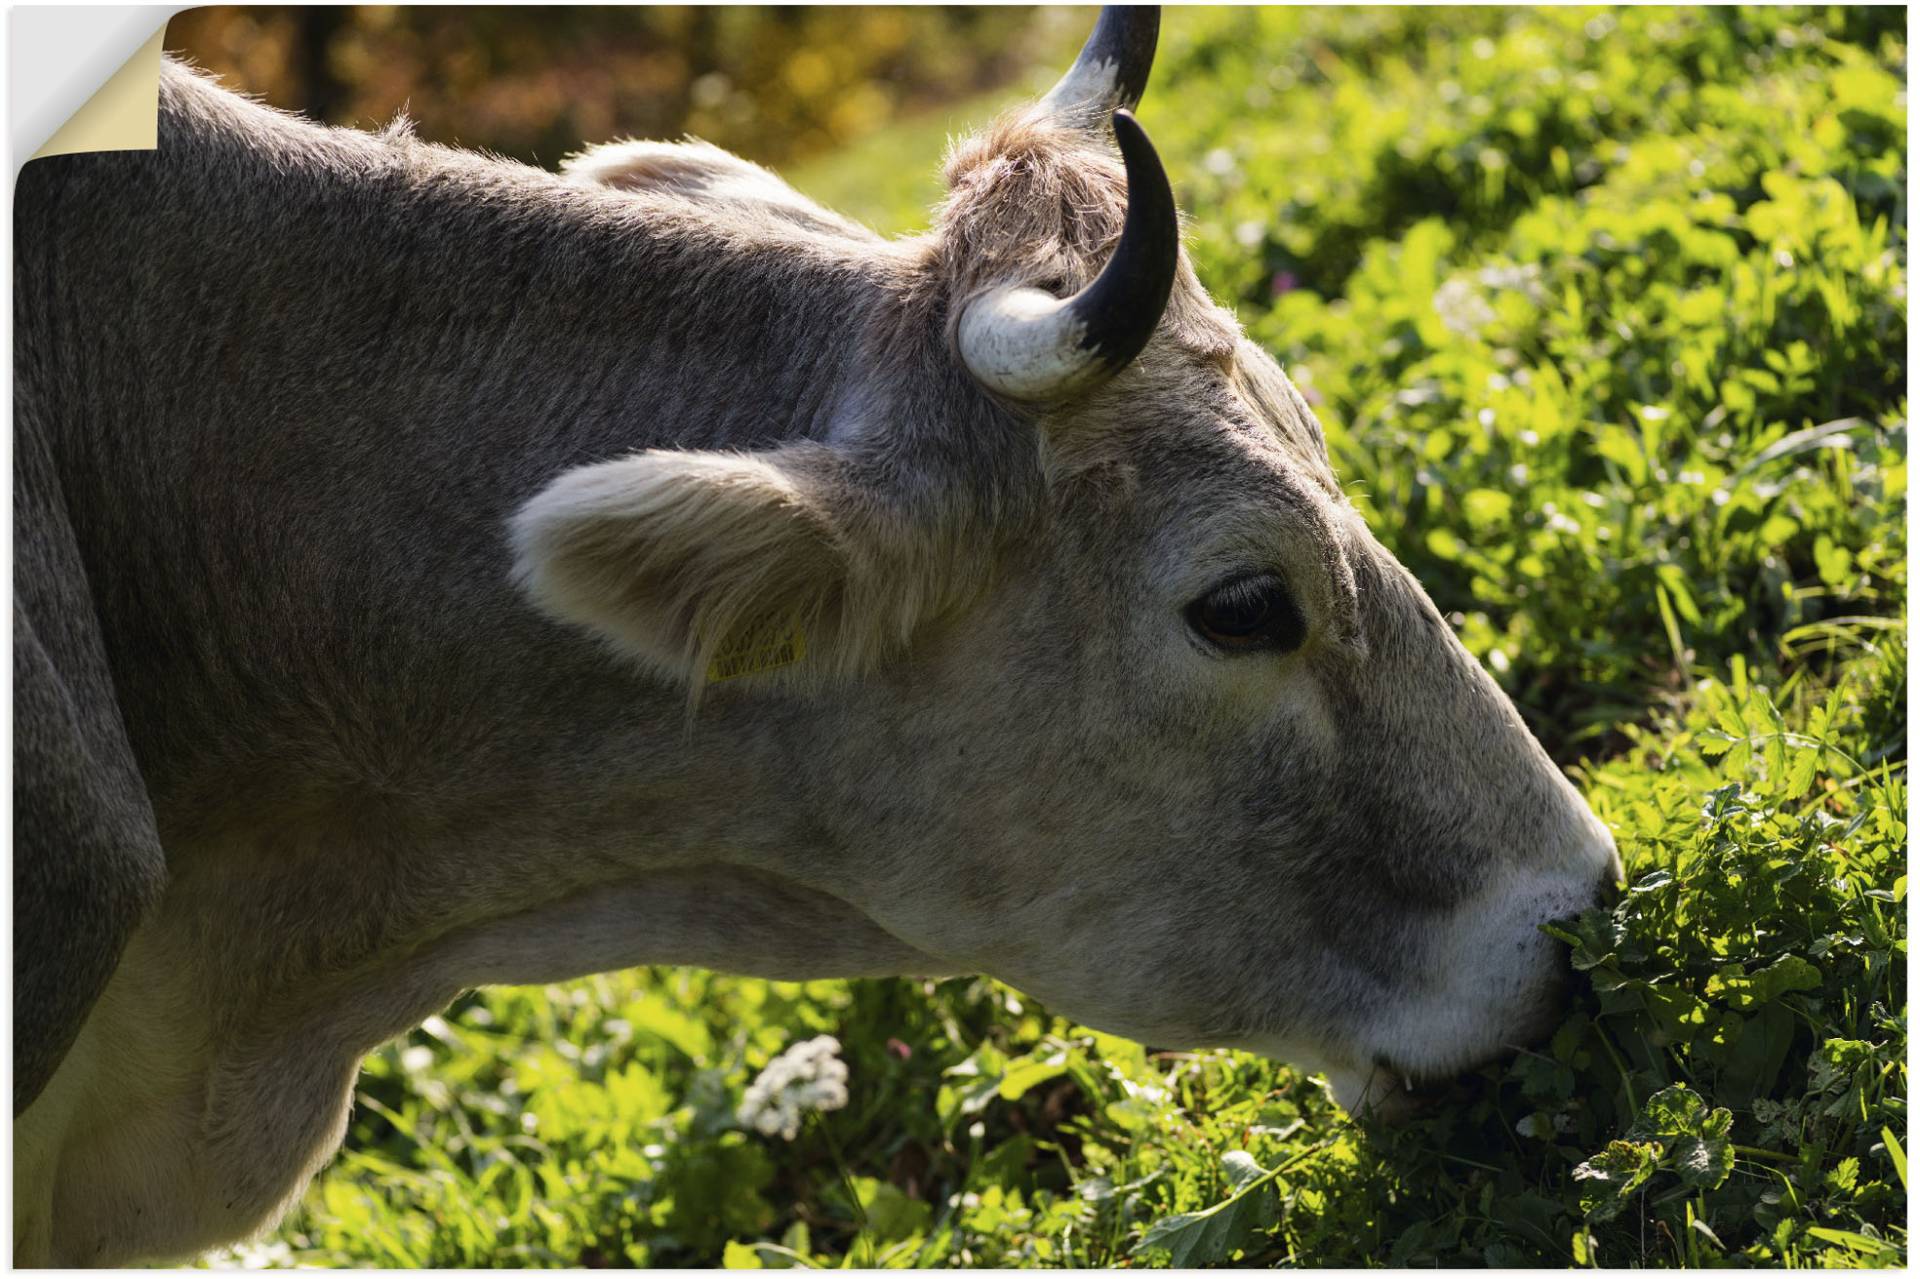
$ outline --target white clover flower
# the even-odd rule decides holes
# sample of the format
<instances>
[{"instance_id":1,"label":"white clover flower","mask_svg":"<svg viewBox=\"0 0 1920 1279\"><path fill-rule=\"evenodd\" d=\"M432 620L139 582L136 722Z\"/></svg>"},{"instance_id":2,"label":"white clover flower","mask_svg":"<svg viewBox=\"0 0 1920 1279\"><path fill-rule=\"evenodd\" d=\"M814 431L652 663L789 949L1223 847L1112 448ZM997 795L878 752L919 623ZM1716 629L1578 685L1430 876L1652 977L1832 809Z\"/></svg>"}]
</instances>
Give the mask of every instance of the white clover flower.
<instances>
[{"instance_id":1,"label":"white clover flower","mask_svg":"<svg viewBox=\"0 0 1920 1279\"><path fill-rule=\"evenodd\" d=\"M793 1045L769 1063L748 1088L737 1114L738 1122L764 1134L793 1140L807 1111L837 1110L848 1104L847 1067L838 1057L842 1045L833 1036L824 1035Z\"/></svg>"},{"instance_id":2,"label":"white clover flower","mask_svg":"<svg viewBox=\"0 0 1920 1279\"><path fill-rule=\"evenodd\" d=\"M1463 337L1473 338L1482 329L1494 323L1498 316L1469 280L1456 276L1443 284L1433 297L1432 305L1445 327Z\"/></svg>"}]
</instances>

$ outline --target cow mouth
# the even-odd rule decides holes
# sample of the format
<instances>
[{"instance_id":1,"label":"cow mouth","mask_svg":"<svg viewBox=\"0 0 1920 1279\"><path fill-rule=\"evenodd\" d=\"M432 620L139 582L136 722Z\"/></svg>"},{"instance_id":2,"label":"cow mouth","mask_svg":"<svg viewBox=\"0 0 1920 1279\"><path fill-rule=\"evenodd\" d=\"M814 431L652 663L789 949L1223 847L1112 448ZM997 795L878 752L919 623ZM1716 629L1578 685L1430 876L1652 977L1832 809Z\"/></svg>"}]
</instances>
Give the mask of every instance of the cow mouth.
<instances>
[{"instance_id":1,"label":"cow mouth","mask_svg":"<svg viewBox=\"0 0 1920 1279\"><path fill-rule=\"evenodd\" d=\"M1372 1063L1374 1069L1409 1096L1425 1098L1442 1096L1456 1081L1455 1077L1446 1075L1426 1074L1400 1066L1384 1054L1376 1054Z\"/></svg>"},{"instance_id":2,"label":"cow mouth","mask_svg":"<svg viewBox=\"0 0 1920 1279\"><path fill-rule=\"evenodd\" d=\"M1401 1067L1384 1054L1375 1054L1359 1096L1346 1108L1358 1118L1395 1124L1470 1101L1475 1091L1473 1073L1425 1074Z\"/></svg>"},{"instance_id":3,"label":"cow mouth","mask_svg":"<svg viewBox=\"0 0 1920 1279\"><path fill-rule=\"evenodd\" d=\"M1431 1083L1414 1072L1400 1067L1384 1054L1376 1054L1372 1061L1373 1069L1399 1085L1402 1091L1414 1096L1430 1088Z\"/></svg>"}]
</instances>

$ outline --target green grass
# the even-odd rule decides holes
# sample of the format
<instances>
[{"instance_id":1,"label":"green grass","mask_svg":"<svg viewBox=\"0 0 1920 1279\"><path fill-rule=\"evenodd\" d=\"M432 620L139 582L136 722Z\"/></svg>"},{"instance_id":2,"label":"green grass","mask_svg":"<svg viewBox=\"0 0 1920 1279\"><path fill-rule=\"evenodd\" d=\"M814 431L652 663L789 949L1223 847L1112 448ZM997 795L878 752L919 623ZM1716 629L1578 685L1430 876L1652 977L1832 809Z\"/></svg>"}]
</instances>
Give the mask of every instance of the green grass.
<instances>
[{"instance_id":1,"label":"green grass","mask_svg":"<svg viewBox=\"0 0 1920 1279\"><path fill-rule=\"evenodd\" d=\"M1591 986L1548 1044L1463 1082L1444 1107L1392 1132L1348 1123L1315 1081L1271 1062L1228 1052L1158 1054L1059 1020L991 981L774 984L669 968L476 995L369 1060L347 1150L258 1260L331 1264L1128 1265L1132 1264L1899 1265L1906 1259L1906 339L1904 11L1170 10L1144 120L1177 180L1199 273L1317 401L1340 472L1375 531L1415 571L1618 834L1631 885L1619 904L1558 928ZM948 116L914 124L797 176L801 187L895 231L921 224ZM754 1075L785 1046L825 1032L842 1040L851 1100L784 1139L743 1127L735 1113Z\"/></svg>"}]
</instances>

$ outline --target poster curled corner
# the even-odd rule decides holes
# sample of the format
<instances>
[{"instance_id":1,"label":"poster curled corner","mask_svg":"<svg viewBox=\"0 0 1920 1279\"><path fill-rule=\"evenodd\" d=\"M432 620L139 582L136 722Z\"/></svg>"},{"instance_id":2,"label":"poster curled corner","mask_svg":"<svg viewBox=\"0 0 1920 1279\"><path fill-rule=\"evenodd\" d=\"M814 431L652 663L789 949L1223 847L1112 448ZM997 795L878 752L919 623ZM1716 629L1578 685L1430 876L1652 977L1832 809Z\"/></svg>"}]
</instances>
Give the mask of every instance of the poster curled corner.
<instances>
[{"instance_id":1,"label":"poster curled corner","mask_svg":"<svg viewBox=\"0 0 1920 1279\"><path fill-rule=\"evenodd\" d=\"M33 154L32 159L80 152L154 149L157 145L158 85L162 48L167 28L164 21L148 40Z\"/></svg>"}]
</instances>

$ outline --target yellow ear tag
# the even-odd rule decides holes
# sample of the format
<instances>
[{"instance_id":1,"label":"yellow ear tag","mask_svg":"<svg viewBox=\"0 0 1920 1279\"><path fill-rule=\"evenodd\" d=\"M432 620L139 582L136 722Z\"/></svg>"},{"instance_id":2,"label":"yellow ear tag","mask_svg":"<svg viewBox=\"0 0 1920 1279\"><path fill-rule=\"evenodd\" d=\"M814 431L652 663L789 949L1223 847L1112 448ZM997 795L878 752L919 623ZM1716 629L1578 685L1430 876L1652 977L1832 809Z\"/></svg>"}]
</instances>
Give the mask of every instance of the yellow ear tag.
<instances>
[{"instance_id":1,"label":"yellow ear tag","mask_svg":"<svg viewBox=\"0 0 1920 1279\"><path fill-rule=\"evenodd\" d=\"M707 668L707 683L716 683L779 668L799 662L805 655L804 633L796 626L786 634L752 633L729 641L715 653Z\"/></svg>"}]
</instances>

